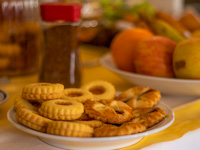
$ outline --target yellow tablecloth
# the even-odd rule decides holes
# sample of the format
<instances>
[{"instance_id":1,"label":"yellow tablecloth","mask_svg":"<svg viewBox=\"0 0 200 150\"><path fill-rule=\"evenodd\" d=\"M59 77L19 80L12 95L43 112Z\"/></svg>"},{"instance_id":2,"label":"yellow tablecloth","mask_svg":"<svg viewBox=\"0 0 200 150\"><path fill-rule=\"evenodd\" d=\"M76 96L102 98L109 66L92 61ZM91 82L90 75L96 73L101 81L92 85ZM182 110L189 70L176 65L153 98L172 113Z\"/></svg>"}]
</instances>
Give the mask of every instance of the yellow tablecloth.
<instances>
[{"instance_id":1,"label":"yellow tablecloth","mask_svg":"<svg viewBox=\"0 0 200 150\"><path fill-rule=\"evenodd\" d=\"M149 146L156 143L170 141L177 139L181 137L186 133L194 130L200 128L200 100L198 100L194 102L181 108L175 110L175 120L173 124L168 128L162 131L145 137L138 143L132 146L121 149L123 150L138 150L145 147Z\"/></svg>"},{"instance_id":2,"label":"yellow tablecloth","mask_svg":"<svg viewBox=\"0 0 200 150\"><path fill-rule=\"evenodd\" d=\"M121 150L137 150L155 143L174 140L181 137L186 133L193 130L200 128L200 100L181 108L175 110L175 122L168 128L162 131L145 137L138 143L132 146L126 147ZM38 74L33 74L33 75L14 77L10 78L10 84L0 85L0 88L8 92L10 97L7 102L0 106L0 127L5 126L10 124L7 119L6 115L8 110L13 106L13 100L16 95L20 93L24 85L29 83L38 82ZM114 85L118 91L122 91L132 86L132 85L117 75L99 65L97 66L85 67L83 69L82 80L83 78L82 84L95 80L99 79L106 80L114 84ZM81 46L81 57L83 62L91 61L99 58L109 50L102 48L97 48L90 46Z\"/></svg>"}]
</instances>

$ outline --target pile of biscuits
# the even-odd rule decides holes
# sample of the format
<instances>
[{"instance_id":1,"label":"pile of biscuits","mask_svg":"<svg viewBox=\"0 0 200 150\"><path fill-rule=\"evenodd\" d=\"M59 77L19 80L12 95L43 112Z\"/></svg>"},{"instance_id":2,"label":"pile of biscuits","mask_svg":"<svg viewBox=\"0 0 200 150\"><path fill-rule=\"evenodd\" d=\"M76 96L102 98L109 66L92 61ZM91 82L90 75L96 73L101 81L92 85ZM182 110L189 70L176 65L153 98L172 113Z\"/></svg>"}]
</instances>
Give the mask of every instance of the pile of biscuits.
<instances>
[{"instance_id":1,"label":"pile of biscuits","mask_svg":"<svg viewBox=\"0 0 200 150\"><path fill-rule=\"evenodd\" d=\"M97 80L84 85L80 88L64 88L63 84L55 83L36 83L25 85L19 96L16 97L14 101L14 108L16 112L16 120L20 123L30 128L44 133L64 136L77 137L103 137L116 136L129 135L143 132L163 120L167 116L163 110L155 105L160 101L161 95L159 91L148 87L135 86L124 91L119 94L117 94L115 87L110 82L106 81Z\"/></svg>"}]
</instances>

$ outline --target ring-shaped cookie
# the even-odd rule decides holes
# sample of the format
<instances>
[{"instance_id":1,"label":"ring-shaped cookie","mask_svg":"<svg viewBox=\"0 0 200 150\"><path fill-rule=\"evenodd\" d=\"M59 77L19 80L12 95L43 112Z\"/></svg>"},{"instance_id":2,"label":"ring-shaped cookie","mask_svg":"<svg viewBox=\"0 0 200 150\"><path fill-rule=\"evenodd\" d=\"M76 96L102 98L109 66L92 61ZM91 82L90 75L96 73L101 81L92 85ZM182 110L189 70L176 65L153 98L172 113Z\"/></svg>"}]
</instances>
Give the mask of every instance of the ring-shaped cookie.
<instances>
[{"instance_id":1,"label":"ring-shaped cookie","mask_svg":"<svg viewBox=\"0 0 200 150\"><path fill-rule=\"evenodd\" d=\"M94 81L89 83L82 86L82 88L87 90L91 92L93 94L94 98L94 100L109 99L113 99L115 96L116 91L114 86L109 82L105 81L97 80L98 81Z\"/></svg>"},{"instance_id":2,"label":"ring-shaped cookie","mask_svg":"<svg viewBox=\"0 0 200 150\"><path fill-rule=\"evenodd\" d=\"M24 99L33 100L47 100L60 98L62 96L64 88L64 85L56 83L52 84L54 83L35 83L31 84L25 85L22 91L22 96Z\"/></svg>"},{"instance_id":3,"label":"ring-shaped cookie","mask_svg":"<svg viewBox=\"0 0 200 150\"><path fill-rule=\"evenodd\" d=\"M126 102L130 107L134 109L137 108L151 107L155 105L159 102L161 97L161 93L157 90L148 87L144 87L136 86L135 87L127 89L127 90L118 95L115 99Z\"/></svg>"},{"instance_id":4,"label":"ring-shaped cookie","mask_svg":"<svg viewBox=\"0 0 200 150\"><path fill-rule=\"evenodd\" d=\"M24 108L29 109L34 111L38 111L38 108L33 105L29 102L21 97L22 96L17 96L14 101L14 107L15 111L19 111L17 110Z\"/></svg>"},{"instance_id":5,"label":"ring-shaped cookie","mask_svg":"<svg viewBox=\"0 0 200 150\"><path fill-rule=\"evenodd\" d=\"M52 121L52 122L48 124L47 131L47 133L51 134L64 136L77 137L92 137L94 132L94 129L88 125L78 123L63 121Z\"/></svg>"},{"instance_id":6,"label":"ring-shaped cookie","mask_svg":"<svg viewBox=\"0 0 200 150\"><path fill-rule=\"evenodd\" d=\"M48 123L50 123L52 120L45 118L39 115L38 112L33 111L28 109L22 108L23 109L19 109L16 113L16 120L20 123L32 129L42 132L46 132L47 127Z\"/></svg>"},{"instance_id":7,"label":"ring-shaped cookie","mask_svg":"<svg viewBox=\"0 0 200 150\"><path fill-rule=\"evenodd\" d=\"M66 88L65 90L64 88L63 95L61 98L64 99L77 101L83 103L87 101L88 100L92 100L93 98L93 94L87 90L79 88Z\"/></svg>"},{"instance_id":8,"label":"ring-shaped cookie","mask_svg":"<svg viewBox=\"0 0 200 150\"><path fill-rule=\"evenodd\" d=\"M84 108L82 103L71 100L57 99L55 100L51 100L43 102L40 108L39 109L39 114L47 118L55 120L74 120L80 118L83 112L84 112Z\"/></svg>"},{"instance_id":9,"label":"ring-shaped cookie","mask_svg":"<svg viewBox=\"0 0 200 150\"><path fill-rule=\"evenodd\" d=\"M117 124L121 124L125 122L130 120L131 119L133 115L132 112L132 108L128 106L128 105L121 101L113 100L102 100L100 101L88 101L84 104L85 112L90 117L96 119L94 120L99 120L105 123Z\"/></svg>"},{"instance_id":10,"label":"ring-shaped cookie","mask_svg":"<svg viewBox=\"0 0 200 150\"><path fill-rule=\"evenodd\" d=\"M107 124L95 129L94 132L94 137L105 137L118 136L129 135L138 133L143 132L146 130L146 127L143 125L139 123L125 123L120 126L110 125Z\"/></svg>"}]
</instances>

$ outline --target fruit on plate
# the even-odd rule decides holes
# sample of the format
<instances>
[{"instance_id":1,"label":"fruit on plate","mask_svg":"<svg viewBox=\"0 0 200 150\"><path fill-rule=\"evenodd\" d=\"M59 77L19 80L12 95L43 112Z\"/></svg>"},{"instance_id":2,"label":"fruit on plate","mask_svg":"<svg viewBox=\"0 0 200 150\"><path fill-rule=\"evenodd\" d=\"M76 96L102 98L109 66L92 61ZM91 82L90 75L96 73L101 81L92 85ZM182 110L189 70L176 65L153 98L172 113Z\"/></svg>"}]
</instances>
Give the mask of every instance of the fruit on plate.
<instances>
[{"instance_id":1,"label":"fruit on plate","mask_svg":"<svg viewBox=\"0 0 200 150\"><path fill-rule=\"evenodd\" d=\"M150 38L149 38L142 41L138 43L137 47L135 50L133 60L135 67L137 73L147 75L159 77L164 77L171 78L175 77L174 74L172 64L172 58L173 52L176 46L176 43L170 39L165 37L159 36L155 36Z\"/></svg>"},{"instance_id":2,"label":"fruit on plate","mask_svg":"<svg viewBox=\"0 0 200 150\"><path fill-rule=\"evenodd\" d=\"M173 67L175 75L177 78L192 79L200 79L200 38L191 38L186 40L185 40L178 44L174 51L173 58Z\"/></svg>"},{"instance_id":3,"label":"fruit on plate","mask_svg":"<svg viewBox=\"0 0 200 150\"><path fill-rule=\"evenodd\" d=\"M139 28L133 28L135 29L130 29L124 30L117 34L114 38L111 43L110 50L111 48L111 53L114 62L119 69L131 72L133 72L135 71L133 63L133 54L135 49L138 42L144 39L154 36L151 32L145 29Z\"/></svg>"}]
</instances>

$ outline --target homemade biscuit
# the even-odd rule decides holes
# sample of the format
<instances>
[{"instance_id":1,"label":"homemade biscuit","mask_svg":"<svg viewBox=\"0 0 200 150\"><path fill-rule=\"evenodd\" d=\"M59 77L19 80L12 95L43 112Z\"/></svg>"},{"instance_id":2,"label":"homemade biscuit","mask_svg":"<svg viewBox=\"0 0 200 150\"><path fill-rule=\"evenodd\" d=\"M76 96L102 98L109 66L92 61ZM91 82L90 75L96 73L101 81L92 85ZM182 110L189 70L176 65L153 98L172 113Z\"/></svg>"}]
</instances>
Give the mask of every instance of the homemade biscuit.
<instances>
[{"instance_id":1,"label":"homemade biscuit","mask_svg":"<svg viewBox=\"0 0 200 150\"><path fill-rule=\"evenodd\" d=\"M23 109L19 109L16 113L16 120L20 123L28 127L41 132L46 132L47 124L51 122L52 120L45 118L39 115L38 112L37 112L27 109L21 108Z\"/></svg>"},{"instance_id":2,"label":"homemade biscuit","mask_svg":"<svg viewBox=\"0 0 200 150\"><path fill-rule=\"evenodd\" d=\"M64 88L64 85L60 84L42 83L35 83L31 84L25 85L22 91L22 96L24 99L33 100L47 100L60 98L62 96Z\"/></svg>"},{"instance_id":3,"label":"homemade biscuit","mask_svg":"<svg viewBox=\"0 0 200 150\"><path fill-rule=\"evenodd\" d=\"M87 101L88 100L92 100L93 98L93 94L90 92L86 90L78 88L66 88L65 90L64 88L63 94L62 98L61 96L62 99L71 100L77 101L83 103Z\"/></svg>"},{"instance_id":4,"label":"homemade biscuit","mask_svg":"<svg viewBox=\"0 0 200 150\"><path fill-rule=\"evenodd\" d=\"M161 93L157 90L148 87L144 87L136 86L132 88L127 89L116 97L115 99L118 100L125 102L132 108L134 109L137 108L152 107L157 104L160 100L161 96Z\"/></svg>"},{"instance_id":5,"label":"homemade biscuit","mask_svg":"<svg viewBox=\"0 0 200 150\"><path fill-rule=\"evenodd\" d=\"M48 124L47 131L47 133L52 134L64 136L77 137L92 137L93 135L94 129L88 125L78 123L63 121L52 121L52 122Z\"/></svg>"},{"instance_id":6,"label":"homemade biscuit","mask_svg":"<svg viewBox=\"0 0 200 150\"><path fill-rule=\"evenodd\" d=\"M80 118L84 111L84 108L82 103L71 100L57 99L55 100L51 100L43 102L40 108L39 109L39 114L45 117L55 120L74 120Z\"/></svg>"},{"instance_id":7,"label":"homemade biscuit","mask_svg":"<svg viewBox=\"0 0 200 150\"><path fill-rule=\"evenodd\" d=\"M94 81L89 83L82 86L82 88L89 91L93 94L94 98L94 100L110 99L113 99L115 97L115 93L116 91L114 86L109 82L105 81L97 80L98 81Z\"/></svg>"}]
</instances>

